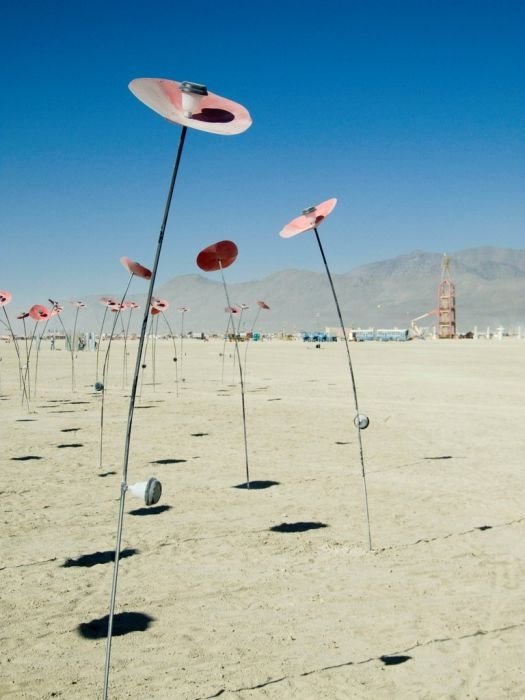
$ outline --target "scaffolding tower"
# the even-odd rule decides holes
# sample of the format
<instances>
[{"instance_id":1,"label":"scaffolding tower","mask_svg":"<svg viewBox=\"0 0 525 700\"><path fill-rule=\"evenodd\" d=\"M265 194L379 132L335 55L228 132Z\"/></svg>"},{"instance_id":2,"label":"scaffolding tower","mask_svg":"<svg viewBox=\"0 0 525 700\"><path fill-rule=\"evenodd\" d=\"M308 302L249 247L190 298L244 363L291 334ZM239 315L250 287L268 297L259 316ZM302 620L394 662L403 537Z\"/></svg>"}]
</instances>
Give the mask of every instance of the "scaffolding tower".
<instances>
[{"instance_id":1,"label":"scaffolding tower","mask_svg":"<svg viewBox=\"0 0 525 700\"><path fill-rule=\"evenodd\" d=\"M456 316L455 293L455 287L450 278L450 257L445 253L443 257L441 271L441 281L438 290L438 337L447 339L456 337Z\"/></svg>"}]
</instances>

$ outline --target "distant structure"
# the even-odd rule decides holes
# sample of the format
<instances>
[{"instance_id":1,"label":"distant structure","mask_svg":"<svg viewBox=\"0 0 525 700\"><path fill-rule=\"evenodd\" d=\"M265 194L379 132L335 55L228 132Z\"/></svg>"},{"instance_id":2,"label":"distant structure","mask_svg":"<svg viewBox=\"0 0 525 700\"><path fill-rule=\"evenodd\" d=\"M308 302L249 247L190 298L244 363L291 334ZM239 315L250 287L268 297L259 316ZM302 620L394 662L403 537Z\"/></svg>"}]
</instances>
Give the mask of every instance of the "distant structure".
<instances>
[{"instance_id":1,"label":"distant structure","mask_svg":"<svg viewBox=\"0 0 525 700\"><path fill-rule=\"evenodd\" d=\"M438 338L443 339L452 338L456 337L456 315L455 292L455 287L450 278L450 257L445 253L442 260L441 277L441 281L438 290Z\"/></svg>"}]
</instances>

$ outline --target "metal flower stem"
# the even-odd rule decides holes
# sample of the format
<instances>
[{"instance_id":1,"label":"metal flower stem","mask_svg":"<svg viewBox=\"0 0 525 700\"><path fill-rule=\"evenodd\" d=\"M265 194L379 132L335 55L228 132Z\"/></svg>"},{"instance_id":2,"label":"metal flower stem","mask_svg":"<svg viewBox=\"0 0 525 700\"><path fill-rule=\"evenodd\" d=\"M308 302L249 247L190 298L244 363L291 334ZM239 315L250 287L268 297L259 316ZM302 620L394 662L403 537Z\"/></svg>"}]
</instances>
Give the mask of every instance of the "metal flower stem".
<instances>
[{"instance_id":1,"label":"metal flower stem","mask_svg":"<svg viewBox=\"0 0 525 700\"><path fill-rule=\"evenodd\" d=\"M244 439L246 478L246 484L248 490L250 487L249 467L248 454L246 420L245 405L245 397L243 375L239 346L235 329L235 325L233 317L231 304L225 279L221 262L222 261L218 260L219 267L221 274L222 281L225 292L228 307L230 310L230 317L234 332L234 339L237 358L239 365L239 370L241 390L242 412Z\"/></svg>"},{"instance_id":2,"label":"metal flower stem","mask_svg":"<svg viewBox=\"0 0 525 700\"><path fill-rule=\"evenodd\" d=\"M241 306L238 323L237 325L237 329L235 329L235 324L233 324L234 333L236 338L240 339L240 335L242 319L243 314L244 310L243 306ZM233 358L232 375L232 385L235 381L234 378L236 359L235 353Z\"/></svg>"},{"instance_id":3,"label":"metal flower stem","mask_svg":"<svg viewBox=\"0 0 525 700\"><path fill-rule=\"evenodd\" d=\"M152 368L153 388L154 393L156 389L156 356L157 346L158 330L159 320L158 315L152 324L155 328L152 338ZM151 321L153 322L153 317Z\"/></svg>"},{"instance_id":4,"label":"metal flower stem","mask_svg":"<svg viewBox=\"0 0 525 700\"><path fill-rule=\"evenodd\" d=\"M103 693L103 699L107 700L108 696L112 635L117 586L125 501L125 496L127 489L127 479L133 417L144 342L152 296L166 227L174 188L180 163L187 130L184 125L181 131L178 149L169 188L163 217L161 225L148 293L146 298L143 317L131 390L125 441L119 511L117 525L117 530L114 565L108 620L108 633L106 646Z\"/></svg>"},{"instance_id":5,"label":"metal flower stem","mask_svg":"<svg viewBox=\"0 0 525 700\"><path fill-rule=\"evenodd\" d=\"M133 272L130 277L118 307L112 327L103 365L102 374L101 406L100 423L99 466L102 470L103 450L103 440L104 418L105 396L107 385L107 379L111 346L116 326L121 313L122 306L126 297L134 276Z\"/></svg>"},{"instance_id":6,"label":"metal flower stem","mask_svg":"<svg viewBox=\"0 0 525 700\"><path fill-rule=\"evenodd\" d=\"M79 309L81 308L77 306L74 321L73 331L72 338L71 357L72 363L72 392L74 392L76 387L75 386L75 374L74 359L76 344L76 331Z\"/></svg>"},{"instance_id":7,"label":"metal flower stem","mask_svg":"<svg viewBox=\"0 0 525 700\"><path fill-rule=\"evenodd\" d=\"M27 337L26 340L26 356L25 379L28 387L29 397L31 397L31 383L30 362L30 358L32 350L37 328L39 322L40 321L36 320L30 342L27 348ZM24 335L26 335L25 324L25 318L24 321Z\"/></svg>"},{"instance_id":8,"label":"metal flower stem","mask_svg":"<svg viewBox=\"0 0 525 700\"><path fill-rule=\"evenodd\" d=\"M71 339L69 335L61 318L60 313L58 313L57 316L58 320L61 325L64 332L65 340L65 348L69 347L71 350Z\"/></svg>"},{"instance_id":9,"label":"metal flower stem","mask_svg":"<svg viewBox=\"0 0 525 700\"><path fill-rule=\"evenodd\" d=\"M182 315L181 322L181 340L180 347L181 345L180 358L180 379L182 383L183 379L183 360L184 354L183 350L184 328L184 319L185 313L184 311L180 314Z\"/></svg>"},{"instance_id":10,"label":"metal flower stem","mask_svg":"<svg viewBox=\"0 0 525 700\"><path fill-rule=\"evenodd\" d=\"M7 324L7 326L10 332L13 342L18 360L19 372L19 387L22 391L22 405L24 402L24 396L26 401L28 412L29 410L29 399L25 382L23 375L22 367L22 363L18 341L12 327L5 307L2 307L3 309Z\"/></svg>"},{"instance_id":11,"label":"metal flower stem","mask_svg":"<svg viewBox=\"0 0 525 700\"><path fill-rule=\"evenodd\" d=\"M26 358L26 364L24 368L23 383L26 390L28 399L32 398L31 397L30 376L28 380L27 374L29 367L29 350L27 334L27 328L25 318L25 316L22 320L24 331L24 335ZM29 402L28 404L28 410L29 408Z\"/></svg>"},{"instance_id":12,"label":"metal flower stem","mask_svg":"<svg viewBox=\"0 0 525 700\"><path fill-rule=\"evenodd\" d=\"M124 337L124 351L123 374L123 388L125 387L125 383L127 383L127 370L128 366L127 361L127 340L128 338L132 315L134 309L132 307L128 310L130 311Z\"/></svg>"},{"instance_id":13,"label":"metal flower stem","mask_svg":"<svg viewBox=\"0 0 525 700\"><path fill-rule=\"evenodd\" d=\"M146 338L144 347L143 352L143 356L144 360L141 367L142 371L140 377L140 389L138 392L140 400L142 397L142 390L144 382L145 371L147 366L147 360L149 344L150 339L153 333L153 316L151 316L149 323L149 332L146 333Z\"/></svg>"},{"instance_id":14,"label":"metal flower stem","mask_svg":"<svg viewBox=\"0 0 525 700\"><path fill-rule=\"evenodd\" d=\"M248 348L253 338L253 334L259 315L261 311L261 307L259 305L254 321L250 330L250 338L246 337L246 344L244 356L244 374L245 380L247 375L247 356Z\"/></svg>"},{"instance_id":15,"label":"metal flower stem","mask_svg":"<svg viewBox=\"0 0 525 700\"><path fill-rule=\"evenodd\" d=\"M372 546L368 499L364 457L361 430L359 419L359 411L357 391L347 336L339 304L332 278L320 238L316 227L313 228L323 261L330 285L335 303L347 353L348 363L351 379L356 413L359 449L364 492L365 508L368 531L368 537L369 549L372 550Z\"/></svg>"},{"instance_id":16,"label":"metal flower stem","mask_svg":"<svg viewBox=\"0 0 525 700\"><path fill-rule=\"evenodd\" d=\"M179 395L178 390L178 362L176 346L175 336L172 329L170 324L164 312L161 310L161 314L166 324L173 342L173 347L175 367L176 394L178 398Z\"/></svg>"},{"instance_id":17,"label":"metal flower stem","mask_svg":"<svg viewBox=\"0 0 525 700\"><path fill-rule=\"evenodd\" d=\"M97 345L96 360L96 383L98 383L99 375L98 377L99 359L100 347L101 345L104 325L107 313L110 306L106 305L103 317Z\"/></svg>"},{"instance_id":18,"label":"metal flower stem","mask_svg":"<svg viewBox=\"0 0 525 700\"><path fill-rule=\"evenodd\" d=\"M221 379L221 383L224 384L224 379L225 357L226 345L228 338L228 334L232 320L232 314L230 309L229 313L227 326L225 331L225 335L223 345L222 362Z\"/></svg>"},{"instance_id":19,"label":"metal flower stem","mask_svg":"<svg viewBox=\"0 0 525 700\"><path fill-rule=\"evenodd\" d=\"M127 330L122 314L120 314L121 325L122 329L122 334L124 343L123 350L123 358L122 381L122 389L126 388L125 387L125 380L127 372L126 373L127 366L126 368L127 360ZM129 313L128 320L129 325L129 319L131 315Z\"/></svg>"},{"instance_id":20,"label":"metal flower stem","mask_svg":"<svg viewBox=\"0 0 525 700\"><path fill-rule=\"evenodd\" d=\"M36 359L35 364L34 389L34 393L35 399L37 396L37 384L38 378L39 356L41 342L45 334L50 317L49 316L46 320L45 324L40 336L40 341L37 345Z\"/></svg>"}]
</instances>

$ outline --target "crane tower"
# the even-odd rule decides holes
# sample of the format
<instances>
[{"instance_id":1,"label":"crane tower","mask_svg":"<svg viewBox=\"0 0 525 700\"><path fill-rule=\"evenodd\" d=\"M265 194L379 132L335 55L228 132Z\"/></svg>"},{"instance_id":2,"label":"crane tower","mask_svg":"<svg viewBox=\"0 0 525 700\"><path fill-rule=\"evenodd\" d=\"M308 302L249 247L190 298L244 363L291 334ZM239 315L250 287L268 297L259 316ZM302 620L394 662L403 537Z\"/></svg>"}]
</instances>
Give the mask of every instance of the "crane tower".
<instances>
[{"instance_id":1,"label":"crane tower","mask_svg":"<svg viewBox=\"0 0 525 700\"><path fill-rule=\"evenodd\" d=\"M456 318L455 295L455 287L450 278L450 257L445 253L442 260L441 277L441 281L438 290L438 338L454 338L456 335Z\"/></svg>"}]
</instances>

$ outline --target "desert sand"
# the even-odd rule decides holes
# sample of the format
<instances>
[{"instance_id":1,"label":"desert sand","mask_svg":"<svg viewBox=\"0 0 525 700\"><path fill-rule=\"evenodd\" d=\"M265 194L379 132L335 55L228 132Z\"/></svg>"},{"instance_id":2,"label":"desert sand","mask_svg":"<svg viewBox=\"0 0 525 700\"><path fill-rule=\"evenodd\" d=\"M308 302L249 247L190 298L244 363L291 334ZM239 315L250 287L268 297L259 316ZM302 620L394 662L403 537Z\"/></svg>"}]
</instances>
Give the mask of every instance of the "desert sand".
<instances>
[{"instance_id":1,"label":"desert sand","mask_svg":"<svg viewBox=\"0 0 525 700\"><path fill-rule=\"evenodd\" d=\"M111 698L269 698L334 699L525 698L525 535L523 426L525 422L525 340L496 341L416 341L405 343L358 343L351 346L361 411L371 418L363 434L373 549L369 552L351 385L342 342L322 346L277 340L249 346L246 385L246 407L251 480L257 483L249 490L234 487L245 482L240 386L232 361L233 345L227 345L225 381L221 382L222 341L184 341L183 381L176 382L171 342L157 343L156 386L152 385L150 357L134 417L129 483L156 476L164 485L160 503L149 510L127 495L116 613L128 613L113 643L110 689ZM114 343L106 388L103 466L99 465L100 394L95 392L95 353L79 352L76 359L76 390L72 394L70 356L63 350L41 349L37 393L29 411L21 405L16 358L11 344L0 344L0 396L2 460L0 593L2 616L0 668L0 698L100 698L106 646L98 621L108 613L129 389L122 388L122 343ZM137 344L130 345L130 369Z\"/></svg>"}]
</instances>

